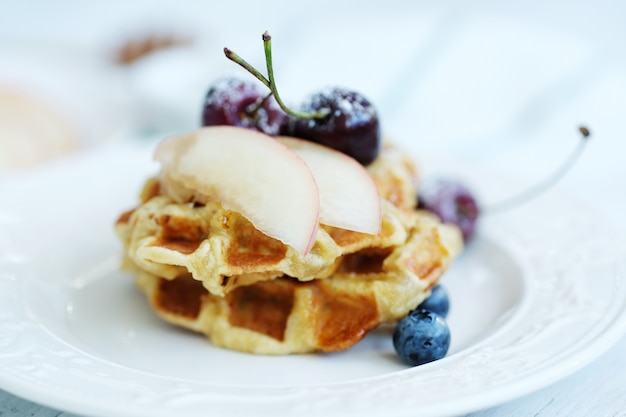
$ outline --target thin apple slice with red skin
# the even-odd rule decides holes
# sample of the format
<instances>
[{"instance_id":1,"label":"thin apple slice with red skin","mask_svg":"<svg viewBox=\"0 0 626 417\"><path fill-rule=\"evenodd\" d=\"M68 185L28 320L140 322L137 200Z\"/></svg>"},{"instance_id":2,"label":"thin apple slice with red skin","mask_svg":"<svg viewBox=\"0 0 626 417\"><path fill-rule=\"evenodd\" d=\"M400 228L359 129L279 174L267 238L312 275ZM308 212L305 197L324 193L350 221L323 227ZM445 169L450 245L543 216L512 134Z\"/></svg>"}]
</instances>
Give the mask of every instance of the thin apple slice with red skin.
<instances>
[{"instance_id":1,"label":"thin apple slice with red skin","mask_svg":"<svg viewBox=\"0 0 626 417\"><path fill-rule=\"evenodd\" d=\"M304 160L311 170L319 188L320 196L320 223L326 225L359 232L376 235L380 233L382 220L381 199L375 182L363 166L353 158L343 153L310 141L289 137L277 137L276 140L290 149Z\"/></svg>"},{"instance_id":2,"label":"thin apple slice with red skin","mask_svg":"<svg viewBox=\"0 0 626 417\"><path fill-rule=\"evenodd\" d=\"M165 192L178 202L217 200L226 208L238 212L246 218L259 230L304 254L309 252L315 241L319 223L320 200L317 184L307 164L293 152L269 136L249 129L226 126L214 126L203 128L190 133L166 139L160 143L153 157L162 164L161 177Z\"/></svg>"}]
</instances>

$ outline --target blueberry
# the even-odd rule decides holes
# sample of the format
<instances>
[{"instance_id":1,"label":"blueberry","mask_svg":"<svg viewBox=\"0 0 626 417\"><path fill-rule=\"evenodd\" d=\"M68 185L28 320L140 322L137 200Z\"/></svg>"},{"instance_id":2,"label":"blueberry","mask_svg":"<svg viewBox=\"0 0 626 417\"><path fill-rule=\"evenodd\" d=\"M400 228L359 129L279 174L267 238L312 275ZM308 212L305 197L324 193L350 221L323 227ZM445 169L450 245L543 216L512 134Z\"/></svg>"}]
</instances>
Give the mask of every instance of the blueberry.
<instances>
[{"instance_id":1,"label":"blueberry","mask_svg":"<svg viewBox=\"0 0 626 417\"><path fill-rule=\"evenodd\" d=\"M396 351L403 360L410 365L415 366L441 359L446 355L450 345L450 331L444 319L431 311L423 309L417 309L412 311L404 318L397 323L393 336L393 344Z\"/></svg>"},{"instance_id":2,"label":"blueberry","mask_svg":"<svg viewBox=\"0 0 626 417\"><path fill-rule=\"evenodd\" d=\"M433 312L445 319L447 317L449 310L449 299L447 293L439 284L432 289L430 296L421 303L416 309L425 309Z\"/></svg>"}]
</instances>

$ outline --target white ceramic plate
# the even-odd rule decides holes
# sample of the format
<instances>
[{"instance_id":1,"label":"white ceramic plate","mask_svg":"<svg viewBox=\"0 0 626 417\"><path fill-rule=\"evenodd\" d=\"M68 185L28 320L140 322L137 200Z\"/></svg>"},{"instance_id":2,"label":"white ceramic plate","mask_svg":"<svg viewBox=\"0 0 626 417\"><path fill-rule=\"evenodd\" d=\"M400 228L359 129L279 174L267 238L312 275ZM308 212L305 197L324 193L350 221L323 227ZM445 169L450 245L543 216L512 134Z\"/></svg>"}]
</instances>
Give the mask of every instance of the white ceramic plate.
<instances>
[{"instance_id":1,"label":"white ceramic plate","mask_svg":"<svg viewBox=\"0 0 626 417\"><path fill-rule=\"evenodd\" d=\"M449 318L453 341L449 355L441 361L410 369L393 354L389 328L378 329L350 351L337 354L268 357L247 355L215 348L202 337L170 327L155 318L127 275L118 269L119 246L112 229L118 213L134 205L141 182L157 168L149 162L149 145L116 143L79 158L71 159L0 186L0 388L59 409L92 416L279 416L442 416L463 413L494 405L540 388L579 369L610 347L626 329L626 295L624 246L608 227L581 207L553 193L502 217L485 218L479 235L442 281L450 293L452 308ZM499 186L497 175L477 175L484 188Z\"/></svg>"}]
</instances>

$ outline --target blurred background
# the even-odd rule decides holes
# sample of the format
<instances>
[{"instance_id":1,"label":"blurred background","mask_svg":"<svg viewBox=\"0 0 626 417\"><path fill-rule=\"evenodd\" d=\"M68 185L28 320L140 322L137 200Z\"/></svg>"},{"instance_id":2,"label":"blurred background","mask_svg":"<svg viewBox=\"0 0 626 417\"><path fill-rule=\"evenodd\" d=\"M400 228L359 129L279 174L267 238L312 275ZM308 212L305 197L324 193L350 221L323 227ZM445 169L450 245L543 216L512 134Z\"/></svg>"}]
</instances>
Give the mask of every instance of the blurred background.
<instances>
[{"instance_id":1,"label":"blurred background","mask_svg":"<svg viewBox=\"0 0 626 417\"><path fill-rule=\"evenodd\" d=\"M227 1L149 1L7 0L0 2L0 181L64 156L120 140L161 136L198 127L203 97L212 81L225 74L252 77L224 57L222 49L227 46L259 68L265 68L261 35L266 29L272 34L277 82L284 100L295 105L307 94L329 85L342 85L363 92L378 108L386 135L415 152L427 172L431 155L466 164L484 167L533 182L545 177L559 165L579 141L578 126L585 123L594 136L583 157L562 184L570 192L597 204L606 215L620 220L624 202L614 182L626 176L621 160L626 149L622 124L626 114L626 2L605 0L543 1L425 1L391 0L362 3L334 0L307 2L231 0ZM486 199L500 199L501 195L486 195Z\"/></svg>"}]
</instances>

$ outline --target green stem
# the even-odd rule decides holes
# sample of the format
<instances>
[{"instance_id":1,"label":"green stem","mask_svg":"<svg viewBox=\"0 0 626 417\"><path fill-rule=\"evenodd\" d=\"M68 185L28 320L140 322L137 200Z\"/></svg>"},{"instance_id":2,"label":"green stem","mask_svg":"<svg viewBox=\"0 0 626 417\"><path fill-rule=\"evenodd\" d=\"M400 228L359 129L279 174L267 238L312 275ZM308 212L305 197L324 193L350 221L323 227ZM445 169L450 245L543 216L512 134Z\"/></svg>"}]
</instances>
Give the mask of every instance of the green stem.
<instances>
[{"instance_id":1,"label":"green stem","mask_svg":"<svg viewBox=\"0 0 626 417\"><path fill-rule=\"evenodd\" d=\"M256 116L256 115L260 108L264 106L264 105L273 94L271 91L270 93L265 96L262 100L257 103L253 103L249 105L247 111L246 109L246 113L252 116Z\"/></svg>"},{"instance_id":2,"label":"green stem","mask_svg":"<svg viewBox=\"0 0 626 417\"><path fill-rule=\"evenodd\" d=\"M312 119L322 119L329 115L329 109L325 108L315 112L301 112L292 110L287 107L279 96L274 78L271 45L271 37L267 31L262 36L264 47L269 84L268 86L271 90L277 102L283 111L291 116L299 118Z\"/></svg>"},{"instance_id":3,"label":"green stem","mask_svg":"<svg viewBox=\"0 0 626 417\"><path fill-rule=\"evenodd\" d=\"M263 35L264 46L266 62L268 74L268 79L251 65L237 54L228 48L224 48L225 56L230 60L236 63L253 75L267 87L271 90L271 93L264 99L260 105L255 107L252 111L253 115L268 98L273 94L281 109L286 113L294 117L308 119L322 119L327 117L331 111L327 108L323 108L315 112L301 112L290 109L286 106L280 97L277 90L273 70L273 66L271 48L271 37L267 31Z\"/></svg>"},{"instance_id":4,"label":"green stem","mask_svg":"<svg viewBox=\"0 0 626 417\"><path fill-rule=\"evenodd\" d=\"M228 48L224 48L224 52L226 57L230 60L236 63L245 69L253 75L259 80L267 87L271 89L270 82L267 78L251 65L246 61L234 52Z\"/></svg>"}]
</instances>

